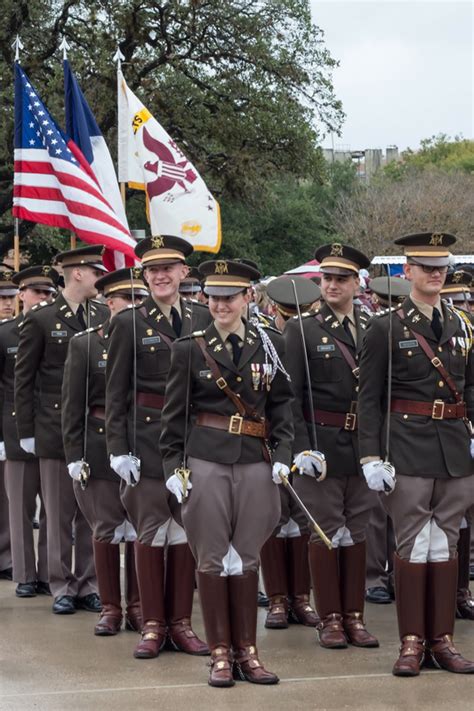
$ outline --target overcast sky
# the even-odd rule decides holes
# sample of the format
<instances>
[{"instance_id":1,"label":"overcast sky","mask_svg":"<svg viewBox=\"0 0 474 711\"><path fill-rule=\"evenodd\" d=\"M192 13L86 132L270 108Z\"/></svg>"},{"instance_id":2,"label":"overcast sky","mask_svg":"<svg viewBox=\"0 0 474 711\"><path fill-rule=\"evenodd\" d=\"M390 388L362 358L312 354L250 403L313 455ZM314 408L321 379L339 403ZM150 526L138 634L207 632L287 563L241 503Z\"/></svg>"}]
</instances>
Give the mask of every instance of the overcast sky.
<instances>
[{"instance_id":1,"label":"overcast sky","mask_svg":"<svg viewBox=\"0 0 474 711\"><path fill-rule=\"evenodd\" d=\"M453 0L311 0L313 22L325 31L325 45L340 63L333 76L336 95L342 101L346 117L341 137L334 135L334 147L351 149L382 148L395 143L401 149L418 147L421 139L441 132L453 136L460 133L466 138L474 138L473 113L473 45L474 39L473 2ZM331 137L327 136L321 144L331 148Z\"/></svg>"}]
</instances>

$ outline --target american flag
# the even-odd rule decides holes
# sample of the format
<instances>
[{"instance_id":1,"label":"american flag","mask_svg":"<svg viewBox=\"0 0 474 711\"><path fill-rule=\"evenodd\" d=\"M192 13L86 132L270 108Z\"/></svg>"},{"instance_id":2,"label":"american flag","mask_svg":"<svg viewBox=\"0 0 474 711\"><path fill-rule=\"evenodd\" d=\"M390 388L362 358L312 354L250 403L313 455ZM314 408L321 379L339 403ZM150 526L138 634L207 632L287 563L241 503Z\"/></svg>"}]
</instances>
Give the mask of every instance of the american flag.
<instances>
[{"instance_id":1,"label":"american flag","mask_svg":"<svg viewBox=\"0 0 474 711\"><path fill-rule=\"evenodd\" d=\"M99 184L87 160L73 141L61 131L49 113L20 65L15 63L15 132L13 216L35 222L71 230L84 242L104 245L107 250L117 250L133 260L135 242L104 196ZM113 269L113 259L103 259L106 266Z\"/></svg>"}]
</instances>

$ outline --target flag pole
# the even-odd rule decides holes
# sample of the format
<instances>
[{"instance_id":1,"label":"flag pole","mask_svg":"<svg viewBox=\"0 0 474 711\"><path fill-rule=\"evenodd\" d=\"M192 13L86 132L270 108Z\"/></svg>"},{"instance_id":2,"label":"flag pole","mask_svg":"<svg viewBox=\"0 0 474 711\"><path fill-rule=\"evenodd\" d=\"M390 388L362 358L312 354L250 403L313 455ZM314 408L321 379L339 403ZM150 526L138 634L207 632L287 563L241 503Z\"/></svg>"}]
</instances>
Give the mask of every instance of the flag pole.
<instances>
[{"instance_id":1,"label":"flag pole","mask_svg":"<svg viewBox=\"0 0 474 711\"><path fill-rule=\"evenodd\" d=\"M117 64L117 100L118 122L118 127L120 126L120 106L119 97L120 87L121 67L121 63L125 58L118 44L116 51L113 57L113 61ZM126 206L126 182L120 180L120 165L118 166L119 180L120 191L122 202L125 209ZM117 134L118 162L120 164L120 127L118 129Z\"/></svg>"},{"instance_id":2,"label":"flag pole","mask_svg":"<svg viewBox=\"0 0 474 711\"><path fill-rule=\"evenodd\" d=\"M20 268L20 237L19 218L14 218L14 271L18 272ZM15 62L20 62L20 51L24 47L19 35L17 34L12 46L15 50ZM20 309L20 304L18 296L15 301L15 315L18 316Z\"/></svg>"}]
</instances>

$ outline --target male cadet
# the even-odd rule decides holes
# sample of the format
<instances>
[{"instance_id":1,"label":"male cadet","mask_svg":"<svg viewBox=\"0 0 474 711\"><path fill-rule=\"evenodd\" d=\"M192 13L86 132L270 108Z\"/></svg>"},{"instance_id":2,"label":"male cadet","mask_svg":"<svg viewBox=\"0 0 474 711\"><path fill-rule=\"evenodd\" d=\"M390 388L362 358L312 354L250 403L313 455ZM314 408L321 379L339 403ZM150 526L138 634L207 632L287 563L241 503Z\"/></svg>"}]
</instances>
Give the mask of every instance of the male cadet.
<instances>
[{"instance_id":1,"label":"male cadet","mask_svg":"<svg viewBox=\"0 0 474 711\"><path fill-rule=\"evenodd\" d=\"M158 655L167 637L174 648L190 654L208 654L207 646L194 634L191 625L191 617L195 579L195 563L183 528L173 518L169 493L165 485L159 446L161 427L161 414L170 361L170 348L175 339L194 330L205 328L211 319L206 306L181 300L178 292L180 283L188 274L184 259L192 253L192 246L183 239L173 236L155 236L141 241L135 249L144 269L144 276L151 293L142 306L126 310L114 317L111 327L106 376L106 426L107 444L112 469L122 477L122 501L139 538L135 544L136 563L143 622L142 637L134 652L135 658L152 658ZM165 573L165 543L167 548Z\"/></svg>"},{"instance_id":2,"label":"male cadet","mask_svg":"<svg viewBox=\"0 0 474 711\"><path fill-rule=\"evenodd\" d=\"M113 636L121 630L122 614L120 576L120 541L125 537L126 603L126 629L141 630L141 615L135 567L134 552L135 530L127 519L127 515L120 498L120 479L110 467L107 456L105 428L105 376L107 360L109 322L77 334L71 340L65 365L62 392L62 432L68 470L74 482L74 490L78 504L92 530L95 565L102 608L99 620L95 626L95 634L99 636ZM119 269L98 279L95 286L104 297L110 312L110 322L123 309L141 302L148 292L142 279L142 269Z\"/></svg>"},{"instance_id":3,"label":"male cadet","mask_svg":"<svg viewBox=\"0 0 474 711\"><path fill-rule=\"evenodd\" d=\"M474 507L470 507L466 512L462 520L457 547L458 557L458 577L456 617L465 619L474 620L474 600L469 589L471 534L471 527L474 516ZM461 268L448 272L441 294L443 298L447 303L452 305L464 323L465 339L472 344L472 332L474 320L470 310L470 296L471 274Z\"/></svg>"},{"instance_id":4,"label":"male cadet","mask_svg":"<svg viewBox=\"0 0 474 711\"><path fill-rule=\"evenodd\" d=\"M305 316L302 320L292 319L285 328L284 336L287 343L288 367L295 392L294 410L295 432L295 465L303 476L295 477L295 489L333 544L331 551L312 533L309 546L309 560L317 611L321 620L318 626L320 645L326 648L345 648L348 643L360 647L378 647L378 640L367 631L363 620L366 564L366 528L376 496L368 490L360 469L357 442L358 357L369 316L352 303L359 286L359 269L368 267L370 263L367 257L352 247L336 243L320 247L315 254L322 272L321 289L324 303L319 311ZM323 481L324 471L321 453L325 456L327 463L327 476ZM306 383L305 360L309 367L311 383ZM312 393L312 412L308 393L308 386ZM300 330L301 326L304 331L305 351ZM316 442L313 436L313 425L316 432Z\"/></svg>"},{"instance_id":5,"label":"male cadet","mask_svg":"<svg viewBox=\"0 0 474 711\"><path fill-rule=\"evenodd\" d=\"M4 399L0 437L0 450L6 458L5 467L5 484L9 500L11 541L13 565L13 579L17 582L16 593L17 597L33 597L37 594L50 594L48 582L46 522L46 517L42 497L38 457L27 453L20 447L17 429L14 402L14 374L21 328L26 314L30 309L41 301L51 302L56 291L59 273L50 266L31 266L12 276L12 281L19 290L19 297L23 307L22 312L15 318L7 321L0 328L0 378L4 393ZM38 555L36 561L32 523L35 515L37 495L41 500L38 545Z\"/></svg>"},{"instance_id":6,"label":"male cadet","mask_svg":"<svg viewBox=\"0 0 474 711\"><path fill-rule=\"evenodd\" d=\"M308 626L315 627L319 621L310 604L310 575L308 561L308 551L309 533L306 518L295 504L285 487L280 486L281 516L278 526L261 550L260 559L266 594L269 599L269 608L264 627L275 629L288 628L288 620ZM283 333L287 323L297 312L293 283L295 284L296 294L301 311L306 312L311 308L311 304L320 299L321 292L319 287L308 278L283 276L272 280L268 286L267 292L276 309L274 326Z\"/></svg>"},{"instance_id":7,"label":"male cadet","mask_svg":"<svg viewBox=\"0 0 474 711\"><path fill-rule=\"evenodd\" d=\"M95 326L105 321L107 310L92 298L97 294L94 283L105 270L101 257L101 247L88 246L58 254L55 261L63 268L65 287L53 304L36 305L26 315L20 334L15 375L15 408L20 445L24 451L39 457L41 483L47 519L47 545L49 584L54 597L53 612L57 614L72 614L79 608L96 612L100 611L92 553L91 530L77 505L72 484L65 464L61 427L61 390L64 366L69 342L74 334L86 328L86 323ZM73 527L75 536L75 574L71 568Z\"/></svg>"},{"instance_id":8,"label":"male cadet","mask_svg":"<svg viewBox=\"0 0 474 711\"><path fill-rule=\"evenodd\" d=\"M4 481L4 464L5 456L4 452L0 452L0 487L0 579L12 580L12 558L10 538L9 513L9 503ZM0 321L10 320L14 316L15 304L15 298L18 292L18 288L12 281L13 272L6 264L0 264ZM0 393L0 402L3 403L3 387Z\"/></svg>"},{"instance_id":9,"label":"male cadet","mask_svg":"<svg viewBox=\"0 0 474 711\"><path fill-rule=\"evenodd\" d=\"M378 604L390 604L394 596L393 585L393 555L395 548L395 542L392 523L380 500L377 499L372 510L367 530L367 538L366 601ZM389 307L391 298L391 306L399 307L410 291L410 284L405 278L381 276L370 280L370 289L372 293L372 302L379 313Z\"/></svg>"},{"instance_id":10,"label":"male cadet","mask_svg":"<svg viewBox=\"0 0 474 711\"><path fill-rule=\"evenodd\" d=\"M401 649L392 674L399 676L417 676L425 658L437 667L458 673L474 673L474 663L464 659L454 646L453 639L457 582L457 564L456 547L461 521L466 508L474 502L474 483L469 426L474 413L474 359L459 316L440 299L449 261L449 247L455 243L455 237L445 233L420 233L399 238L394 242L403 246L407 260L404 271L411 284L411 293L400 309L372 320L365 339L360 361L359 442L364 474L371 489L388 492L382 499L393 523L397 545L394 557L395 590ZM387 386L387 373L392 371L391 383ZM389 330L392 334L389 360ZM389 428L386 421L388 408L390 412Z\"/></svg>"}]
</instances>

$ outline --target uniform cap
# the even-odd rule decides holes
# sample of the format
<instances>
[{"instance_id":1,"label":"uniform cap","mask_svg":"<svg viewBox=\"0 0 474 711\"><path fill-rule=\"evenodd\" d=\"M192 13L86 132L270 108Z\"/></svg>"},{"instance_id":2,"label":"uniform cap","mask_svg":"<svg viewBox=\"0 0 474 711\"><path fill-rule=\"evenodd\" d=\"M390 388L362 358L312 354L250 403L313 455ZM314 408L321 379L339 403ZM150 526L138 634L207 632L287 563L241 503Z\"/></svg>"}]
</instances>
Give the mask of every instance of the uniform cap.
<instances>
[{"instance_id":1,"label":"uniform cap","mask_svg":"<svg viewBox=\"0 0 474 711\"><path fill-rule=\"evenodd\" d=\"M143 267L155 266L178 263L180 262L184 263L186 258L193 252L193 248L191 244L185 240L179 237L171 235L156 235L140 241L135 248L135 253L141 260Z\"/></svg>"},{"instance_id":2,"label":"uniform cap","mask_svg":"<svg viewBox=\"0 0 474 711\"><path fill-rule=\"evenodd\" d=\"M186 278L181 281L179 288L179 292L185 294L193 294L202 292L201 281L201 276L198 269L195 267L191 267Z\"/></svg>"},{"instance_id":3,"label":"uniform cap","mask_svg":"<svg viewBox=\"0 0 474 711\"><path fill-rule=\"evenodd\" d=\"M269 297L276 305L283 316L289 317L297 314L295 294L293 283L295 287L298 304L303 311L307 310L314 302L319 300L321 296L321 291L318 285L311 280L303 277L293 276L283 276L272 280L267 287L267 293Z\"/></svg>"},{"instance_id":4,"label":"uniform cap","mask_svg":"<svg viewBox=\"0 0 474 711\"><path fill-rule=\"evenodd\" d=\"M324 245L318 248L315 253L315 258L320 264L320 272L334 274L343 276L354 275L359 276L359 269L367 269L370 265L370 260L360 251L350 246L339 243L333 243Z\"/></svg>"},{"instance_id":5,"label":"uniform cap","mask_svg":"<svg viewBox=\"0 0 474 711\"><path fill-rule=\"evenodd\" d=\"M425 232L414 234L406 235L395 240L395 244L403 246L405 255L408 263L438 267L449 266L450 251L448 248L456 242L456 237L448 233L438 232Z\"/></svg>"},{"instance_id":6,"label":"uniform cap","mask_svg":"<svg viewBox=\"0 0 474 711\"><path fill-rule=\"evenodd\" d=\"M408 296L411 290L411 286L408 280L397 277L380 276L372 279L370 282L369 289L379 296L388 300L389 296L389 281L390 283L390 291L393 298L399 299Z\"/></svg>"},{"instance_id":7,"label":"uniform cap","mask_svg":"<svg viewBox=\"0 0 474 711\"><path fill-rule=\"evenodd\" d=\"M457 269L448 272L441 294L449 297L455 301L462 301L469 300L472 281L472 276L469 272L462 269Z\"/></svg>"},{"instance_id":8,"label":"uniform cap","mask_svg":"<svg viewBox=\"0 0 474 711\"><path fill-rule=\"evenodd\" d=\"M36 265L25 268L13 275L12 281L22 290L28 288L46 290L52 293L57 291L58 284L60 276L56 269L48 265Z\"/></svg>"},{"instance_id":9,"label":"uniform cap","mask_svg":"<svg viewBox=\"0 0 474 711\"><path fill-rule=\"evenodd\" d=\"M260 272L253 267L242 262L238 262L233 260L211 260L202 263L199 267L199 272L204 278L204 292L209 295L218 296L230 296L245 290L250 287L252 281L260 279Z\"/></svg>"},{"instance_id":10,"label":"uniform cap","mask_svg":"<svg viewBox=\"0 0 474 711\"><path fill-rule=\"evenodd\" d=\"M103 294L105 298L112 296L118 296L122 295L131 296L148 296L148 291L146 285L143 279L142 270L139 266L121 269L108 273L96 281L95 286L98 291Z\"/></svg>"},{"instance_id":11,"label":"uniform cap","mask_svg":"<svg viewBox=\"0 0 474 711\"><path fill-rule=\"evenodd\" d=\"M18 289L17 285L13 282L13 278L15 273L8 265L4 264L0 264L0 296L14 296L18 293Z\"/></svg>"},{"instance_id":12,"label":"uniform cap","mask_svg":"<svg viewBox=\"0 0 474 711\"><path fill-rule=\"evenodd\" d=\"M64 268L89 266L94 269L106 272L107 270L102 261L102 257L105 248L99 245L91 245L71 250L65 251L57 254L54 263L58 264Z\"/></svg>"}]
</instances>

